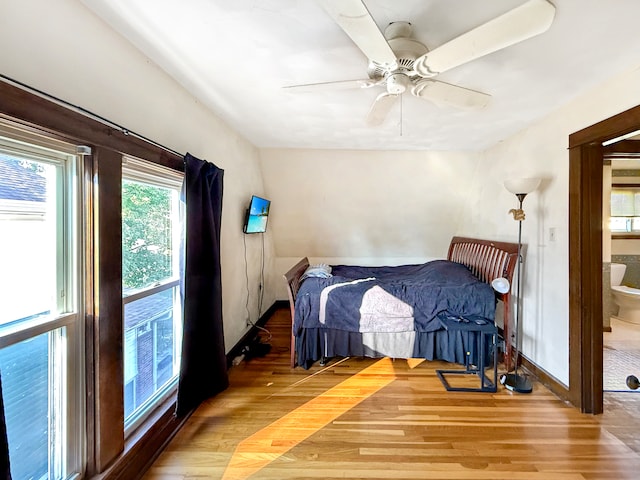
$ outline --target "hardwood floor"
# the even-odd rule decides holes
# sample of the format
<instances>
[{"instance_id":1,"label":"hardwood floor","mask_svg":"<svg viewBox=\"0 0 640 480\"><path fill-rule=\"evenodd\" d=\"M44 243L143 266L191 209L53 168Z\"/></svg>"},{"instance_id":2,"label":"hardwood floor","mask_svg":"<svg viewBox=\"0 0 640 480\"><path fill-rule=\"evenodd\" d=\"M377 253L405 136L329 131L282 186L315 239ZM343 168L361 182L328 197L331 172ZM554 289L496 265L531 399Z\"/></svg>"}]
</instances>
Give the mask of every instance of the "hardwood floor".
<instances>
[{"instance_id":1,"label":"hardwood floor","mask_svg":"<svg viewBox=\"0 0 640 480\"><path fill-rule=\"evenodd\" d=\"M324 367L315 366L308 370L289 368L289 310L281 309L269 320L267 327L273 334L271 352L265 357L241 363L230 370L230 388L201 406L147 472L144 480L241 479L281 480L292 479L519 479L523 480L636 479L640 470L640 455L609 431L607 425L619 426L623 421L614 411L601 416L586 415L560 401L537 382L532 394L515 394L501 387L496 394L446 392L434 370L451 366L440 362L347 358ZM455 382L479 382L476 376L457 376Z\"/></svg>"}]
</instances>

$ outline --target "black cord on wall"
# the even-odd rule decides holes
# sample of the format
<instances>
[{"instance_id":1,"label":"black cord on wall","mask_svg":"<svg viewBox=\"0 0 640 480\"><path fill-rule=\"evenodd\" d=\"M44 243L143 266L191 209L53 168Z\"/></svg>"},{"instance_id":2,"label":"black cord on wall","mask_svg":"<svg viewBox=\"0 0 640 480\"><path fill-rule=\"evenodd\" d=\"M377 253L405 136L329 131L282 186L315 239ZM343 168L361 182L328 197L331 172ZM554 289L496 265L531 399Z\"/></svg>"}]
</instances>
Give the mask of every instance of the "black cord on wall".
<instances>
[{"instance_id":1,"label":"black cord on wall","mask_svg":"<svg viewBox=\"0 0 640 480\"><path fill-rule=\"evenodd\" d=\"M249 305L250 297L250 292L247 255L246 234L244 234L243 237L244 252L245 268L246 292L245 308L247 315L247 322L252 326L264 332L268 335L267 342L271 341L272 335L270 331L260 326L256 325L254 321L251 318L251 314ZM262 314L262 309L264 286L264 234L261 232L262 239L261 262L260 274L259 278L260 280L258 296L258 318Z\"/></svg>"}]
</instances>

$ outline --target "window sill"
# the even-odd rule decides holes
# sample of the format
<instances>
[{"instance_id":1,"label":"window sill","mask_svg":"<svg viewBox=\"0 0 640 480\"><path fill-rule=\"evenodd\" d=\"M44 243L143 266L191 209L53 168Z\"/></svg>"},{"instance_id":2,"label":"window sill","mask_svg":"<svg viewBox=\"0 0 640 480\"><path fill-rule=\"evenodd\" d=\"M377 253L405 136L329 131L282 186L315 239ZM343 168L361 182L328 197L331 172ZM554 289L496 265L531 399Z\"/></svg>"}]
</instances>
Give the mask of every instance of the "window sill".
<instances>
[{"instance_id":1,"label":"window sill","mask_svg":"<svg viewBox=\"0 0 640 480\"><path fill-rule=\"evenodd\" d=\"M626 234L616 233L617 234L612 234L611 237L613 240L628 239L640 239L640 233L630 233Z\"/></svg>"},{"instance_id":2,"label":"window sill","mask_svg":"<svg viewBox=\"0 0 640 480\"><path fill-rule=\"evenodd\" d=\"M125 440L124 450L106 470L100 474L91 477L92 480L113 480L127 478L140 478L156 459L189 417L177 418L175 415L176 395L174 394L154 410L140 426L133 431Z\"/></svg>"}]
</instances>

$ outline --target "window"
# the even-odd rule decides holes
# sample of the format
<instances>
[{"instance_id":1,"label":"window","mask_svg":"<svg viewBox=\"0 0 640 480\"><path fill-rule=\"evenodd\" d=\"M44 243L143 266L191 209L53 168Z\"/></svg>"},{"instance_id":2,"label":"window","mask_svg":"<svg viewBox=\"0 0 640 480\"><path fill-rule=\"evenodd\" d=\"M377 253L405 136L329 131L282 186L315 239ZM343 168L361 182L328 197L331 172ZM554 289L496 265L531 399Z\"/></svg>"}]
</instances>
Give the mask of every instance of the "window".
<instances>
[{"instance_id":1,"label":"window","mask_svg":"<svg viewBox=\"0 0 640 480\"><path fill-rule=\"evenodd\" d=\"M0 123L0 273L0 358L10 459L13 478L54 479L66 478L81 471L84 427L84 402L82 364L81 358L83 333L78 290L79 274L77 226L78 170L74 146L26 133Z\"/></svg>"},{"instance_id":2,"label":"window","mask_svg":"<svg viewBox=\"0 0 640 480\"><path fill-rule=\"evenodd\" d=\"M124 386L125 430L130 431L138 425L155 406L176 389L179 368L182 316L179 292L179 247L180 243L179 194L183 177L181 173L126 156L123 160L122 204L124 343Z\"/></svg>"},{"instance_id":3,"label":"window","mask_svg":"<svg viewBox=\"0 0 640 480\"><path fill-rule=\"evenodd\" d=\"M625 234L636 234L640 233L640 186L631 185L627 186L617 184L611 191L611 209L610 228L612 233Z\"/></svg>"}]
</instances>

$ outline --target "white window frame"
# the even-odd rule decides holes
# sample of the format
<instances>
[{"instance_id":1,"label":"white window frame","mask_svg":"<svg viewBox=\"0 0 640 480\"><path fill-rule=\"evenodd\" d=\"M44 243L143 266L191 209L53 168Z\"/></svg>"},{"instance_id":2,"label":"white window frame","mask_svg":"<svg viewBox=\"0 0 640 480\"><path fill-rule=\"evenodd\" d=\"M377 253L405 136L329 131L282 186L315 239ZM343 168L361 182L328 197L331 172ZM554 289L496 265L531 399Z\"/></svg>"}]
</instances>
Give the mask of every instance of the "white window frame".
<instances>
[{"instance_id":1,"label":"white window frame","mask_svg":"<svg viewBox=\"0 0 640 480\"><path fill-rule=\"evenodd\" d=\"M618 194L622 191L633 198L626 207L630 210L623 215L613 215L613 201L611 201L611 208L609 224L609 228L612 234L621 238L625 236L630 237L640 235L640 209L637 204L638 197L640 194L640 185L636 184L614 184L611 193L612 200L614 195ZM624 219L625 230L614 228L614 219L619 220Z\"/></svg>"},{"instance_id":2,"label":"white window frame","mask_svg":"<svg viewBox=\"0 0 640 480\"><path fill-rule=\"evenodd\" d=\"M122 179L160 187L181 190L184 177L184 173L144 160L125 155L122 159ZM178 384L177 376L147 401L139 407L137 412L132 415L130 419L125 418L125 437L129 436L153 413L154 409L176 393ZM126 296L123 293L123 313L125 305L145 297L180 286L180 277L178 275L159 283L136 291ZM184 216L182 210L177 219L178 228L173 231L173 237L172 241L174 245L180 245L180 237L182 226L181 220ZM174 308L174 320L181 326L181 311L177 313ZM174 265L174 271L178 271L179 263L179 256L175 255L173 259ZM182 330L178 329L176 343L180 348ZM178 349L177 356L179 361L180 353ZM123 335L123 345L126 340ZM180 315L176 320L175 315ZM180 201L178 207L181 210Z\"/></svg>"},{"instance_id":3,"label":"white window frame","mask_svg":"<svg viewBox=\"0 0 640 480\"><path fill-rule=\"evenodd\" d=\"M50 396L49 432L59 436L49 437L50 453L49 475L55 478L79 478L84 472L86 449L85 427L86 423L86 393L84 347L84 300L81 287L84 283L83 262L80 256L82 211L80 207L82 168L81 158L76 154L77 146L25 130L7 121L0 121L0 153L55 166L57 171L56 178L56 238L57 252L56 256L57 288L56 313L45 318L38 318L6 326L0 326L0 349L46 333L50 333L50 349L55 355L49 358L49 386L64 385L63 391L54 388ZM62 408L58 415L57 404ZM66 370L59 367L66 364Z\"/></svg>"}]
</instances>

